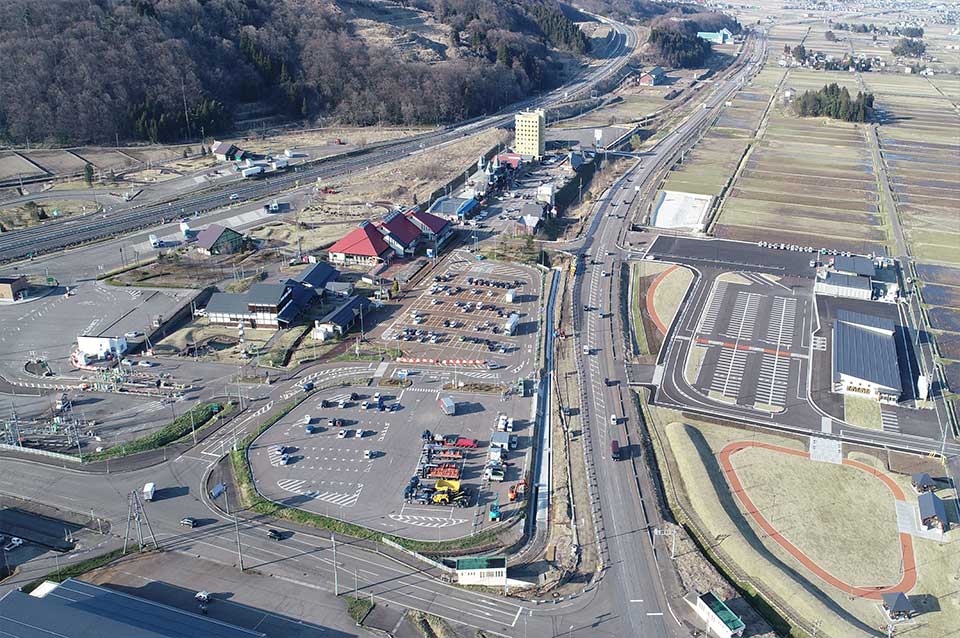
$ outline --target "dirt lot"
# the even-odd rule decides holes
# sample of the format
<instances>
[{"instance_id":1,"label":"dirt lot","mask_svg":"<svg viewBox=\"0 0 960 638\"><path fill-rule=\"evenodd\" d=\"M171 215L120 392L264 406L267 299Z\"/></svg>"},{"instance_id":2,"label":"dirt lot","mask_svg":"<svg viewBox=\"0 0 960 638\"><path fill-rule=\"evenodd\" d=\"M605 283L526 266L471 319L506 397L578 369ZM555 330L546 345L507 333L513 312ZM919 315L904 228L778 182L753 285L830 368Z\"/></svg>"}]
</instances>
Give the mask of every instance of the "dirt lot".
<instances>
[{"instance_id":1,"label":"dirt lot","mask_svg":"<svg viewBox=\"0 0 960 638\"><path fill-rule=\"evenodd\" d=\"M260 226L250 231L250 236L267 242L267 246L297 247L306 252L312 252L323 249L329 246L352 230L363 218L358 216L355 220L342 222L334 221L328 221L317 223L311 220L329 219L330 213L323 213L316 207L308 207L305 211L296 215L301 224L285 221L280 221Z\"/></svg>"},{"instance_id":2,"label":"dirt lot","mask_svg":"<svg viewBox=\"0 0 960 638\"><path fill-rule=\"evenodd\" d=\"M229 140L244 149L255 153L280 152L288 148L298 149L313 148L331 145L335 139L340 139L344 145L360 146L414 135L427 129L415 128L371 127L350 128L344 127L314 129L306 131L286 132L270 135L263 138L259 136L250 136Z\"/></svg>"},{"instance_id":3,"label":"dirt lot","mask_svg":"<svg viewBox=\"0 0 960 638\"><path fill-rule=\"evenodd\" d=\"M31 226L41 223L43 220L96 210L96 206L93 202L81 200L45 200L38 204L31 202L16 206L0 209L0 226L6 230Z\"/></svg>"},{"instance_id":4,"label":"dirt lot","mask_svg":"<svg viewBox=\"0 0 960 638\"><path fill-rule=\"evenodd\" d=\"M419 202L426 201L433 191L473 166L481 155L497 143L505 143L512 138L507 132L493 129L432 151L423 153L385 164L377 169L357 173L345 178L338 178L329 185L340 192L318 198L321 209L328 212L340 210L341 214L369 215L371 210L366 203L411 204L415 196Z\"/></svg>"}]
</instances>

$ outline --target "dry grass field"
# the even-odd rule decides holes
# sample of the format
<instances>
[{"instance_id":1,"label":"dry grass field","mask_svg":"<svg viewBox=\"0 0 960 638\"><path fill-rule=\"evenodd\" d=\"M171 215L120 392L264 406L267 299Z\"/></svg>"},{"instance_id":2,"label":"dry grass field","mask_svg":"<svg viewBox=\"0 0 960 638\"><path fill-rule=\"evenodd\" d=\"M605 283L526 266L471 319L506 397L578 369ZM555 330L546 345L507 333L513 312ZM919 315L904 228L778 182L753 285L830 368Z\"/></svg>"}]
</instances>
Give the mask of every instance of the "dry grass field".
<instances>
[{"instance_id":1,"label":"dry grass field","mask_svg":"<svg viewBox=\"0 0 960 638\"><path fill-rule=\"evenodd\" d=\"M52 219L95 210L96 206L93 201L63 199L65 200L42 200L35 207L27 204L0 208L0 224L6 230L21 228L37 225L43 221L40 217L41 210L46 219Z\"/></svg>"}]
</instances>

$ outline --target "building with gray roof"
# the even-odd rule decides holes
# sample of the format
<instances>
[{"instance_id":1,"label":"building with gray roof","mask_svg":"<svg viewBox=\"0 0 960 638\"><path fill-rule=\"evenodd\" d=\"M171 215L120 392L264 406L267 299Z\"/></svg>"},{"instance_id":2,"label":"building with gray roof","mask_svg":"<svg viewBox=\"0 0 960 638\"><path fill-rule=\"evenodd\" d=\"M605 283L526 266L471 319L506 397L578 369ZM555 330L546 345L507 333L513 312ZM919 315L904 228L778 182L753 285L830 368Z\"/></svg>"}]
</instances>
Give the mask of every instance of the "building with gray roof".
<instances>
[{"instance_id":1,"label":"building with gray roof","mask_svg":"<svg viewBox=\"0 0 960 638\"><path fill-rule=\"evenodd\" d=\"M897 402L902 394L902 388L895 337L895 325L891 320L876 316L840 310L833 322L832 341L832 378L834 392L869 397L885 402Z\"/></svg>"},{"instance_id":2,"label":"building with gray roof","mask_svg":"<svg viewBox=\"0 0 960 638\"><path fill-rule=\"evenodd\" d=\"M930 529L937 529L944 533L949 530L949 522L943 500L934 493L929 491L923 493L918 496L918 504L920 521L925 528Z\"/></svg>"},{"instance_id":3,"label":"building with gray roof","mask_svg":"<svg viewBox=\"0 0 960 638\"><path fill-rule=\"evenodd\" d=\"M13 589L0 598L0 633L6 638L101 638L105 637L140 638L264 638L265 634L249 630L207 617L71 578L56 586L41 585L32 595Z\"/></svg>"}]
</instances>

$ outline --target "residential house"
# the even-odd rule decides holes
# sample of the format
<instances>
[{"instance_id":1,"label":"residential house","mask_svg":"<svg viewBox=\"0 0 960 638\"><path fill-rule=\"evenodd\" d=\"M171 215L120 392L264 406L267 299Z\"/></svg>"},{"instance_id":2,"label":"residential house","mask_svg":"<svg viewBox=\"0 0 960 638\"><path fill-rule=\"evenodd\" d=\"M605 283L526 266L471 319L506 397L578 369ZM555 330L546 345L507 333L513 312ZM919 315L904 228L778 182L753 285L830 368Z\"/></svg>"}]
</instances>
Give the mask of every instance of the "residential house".
<instances>
[{"instance_id":1,"label":"residential house","mask_svg":"<svg viewBox=\"0 0 960 638\"><path fill-rule=\"evenodd\" d=\"M666 78L666 76L663 70L659 65L643 73L642 73L639 79L639 84L645 86L653 86L662 84Z\"/></svg>"},{"instance_id":2,"label":"residential house","mask_svg":"<svg viewBox=\"0 0 960 638\"><path fill-rule=\"evenodd\" d=\"M243 159L245 152L233 144L226 142L215 140L210 150L218 161L238 161Z\"/></svg>"},{"instance_id":3,"label":"residential house","mask_svg":"<svg viewBox=\"0 0 960 638\"><path fill-rule=\"evenodd\" d=\"M242 251L246 240L244 235L232 229L216 224L212 224L197 235L196 242L196 248L198 252L207 256L233 254Z\"/></svg>"},{"instance_id":4,"label":"residential house","mask_svg":"<svg viewBox=\"0 0 960 638\"><path fill-rule=\"evenodd\" d=\"M323 341L336 336L342 336L347 333L358 320L362 323L364 313L368 313L371 303L369 299L363 296L351 296L343 303L321 319L315 321L315 326L311 333L312 338Z\"/></svg>"}]
</instances>

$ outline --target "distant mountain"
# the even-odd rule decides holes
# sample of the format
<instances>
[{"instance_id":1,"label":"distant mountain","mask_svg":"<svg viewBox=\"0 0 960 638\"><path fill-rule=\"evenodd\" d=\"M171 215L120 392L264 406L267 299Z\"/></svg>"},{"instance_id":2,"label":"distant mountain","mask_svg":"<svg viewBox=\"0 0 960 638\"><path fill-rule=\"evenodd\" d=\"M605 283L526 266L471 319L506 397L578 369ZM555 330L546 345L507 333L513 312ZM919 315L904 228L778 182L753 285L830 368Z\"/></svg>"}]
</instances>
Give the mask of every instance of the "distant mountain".
<instances>
[{"instance_id":1,"label":"distant mountain","mask_svg":"<svg viewBox=\"0 0 960 638\"><path fill-rule=\"evenodd\" d=\"M297 120L336 119L350 124L394 123L403 124L442 123L476 115L560 82L565 59L589 51L589 40L552 0L242 0L2 0L0 10L0 140L15 143L51 141L57 143L110 141L119 138L164 141L191 139L229 129L244 112L270 113Z\"/></svg>"}]
</instances>

